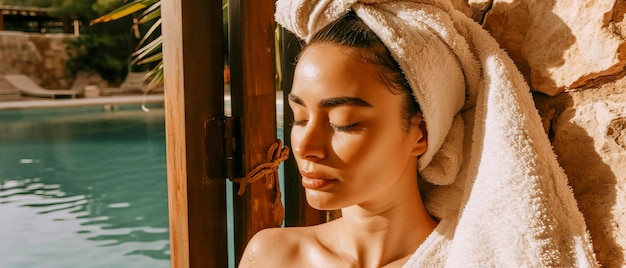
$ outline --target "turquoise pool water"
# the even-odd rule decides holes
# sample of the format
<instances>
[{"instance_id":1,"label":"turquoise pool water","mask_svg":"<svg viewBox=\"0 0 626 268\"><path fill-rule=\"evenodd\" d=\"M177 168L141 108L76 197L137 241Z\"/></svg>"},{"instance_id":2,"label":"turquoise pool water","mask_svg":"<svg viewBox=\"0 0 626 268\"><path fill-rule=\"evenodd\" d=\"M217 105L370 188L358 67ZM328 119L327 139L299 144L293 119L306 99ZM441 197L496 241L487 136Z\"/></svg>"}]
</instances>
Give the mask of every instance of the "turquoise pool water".
<instances>
[{"instance_id":1,"label":"turquoise pool water","mask_svg":"<svg viewBox=\"0 0 626 268\"><path fill-rule=\"evenodd\" d=\"M170 267L164 115L162 107L151 107L150 112L143 112L139 106L123 106L117 109L106 110L101 107L16 110L0 111L0 268L59 267L148 267ZM234 263L232 210L228 209L229 267L236 267ZM278 138L283 138L282 102L278 101L277 106ZM227 198L232 197L232 183L227 183ZM282 188L284 184L281 165L279 173Z\"/></svg>"},{"instance_id":2,"label":"turquoise pool water","mask_svg":"<svg viewBox=\"0 0 626 268\"><path fill-rule=\"evenodd\" d=\"M102 107L43 110L22 110L0 111L0 267L11 268L44 267L169 267L169 240L165 151L164 117L163 109L156 108L147 113L136 107L131 106L105 112Z\"/></svg>"}]
</instances>

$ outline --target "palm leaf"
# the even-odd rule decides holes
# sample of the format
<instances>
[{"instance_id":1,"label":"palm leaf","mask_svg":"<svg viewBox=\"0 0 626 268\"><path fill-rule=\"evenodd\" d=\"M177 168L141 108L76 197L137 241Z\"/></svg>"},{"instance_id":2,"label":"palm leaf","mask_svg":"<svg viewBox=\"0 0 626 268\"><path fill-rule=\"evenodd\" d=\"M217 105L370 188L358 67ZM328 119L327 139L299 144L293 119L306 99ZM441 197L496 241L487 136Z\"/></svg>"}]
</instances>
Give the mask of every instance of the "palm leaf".
<instances>
[{"instance_id":1,"label":"palm leaf","mask_svg":"<svg viewBox=\"0 0 626 268\"><path fill-rule=\"evenodd\" d=\"M118 19L132 14L136 12L144 9L152 5L160 0L135 0L124 5L117 9L112 11L109 13L102 16L91 21L90 24L91 25L98 23L106 22Z\"/></svg>"},{"instance_id":2,"label":"palm leaf","mask_svg":"<svg viewBox=\"0 0 626 268\"><path fill-rule=\"evenodd\" d=\"M159 52L142 60L137 62L136 64L139 65L145 64L158 61L158 60L162 60L162 52Z\"/></svg>"},{"instance_id":3,"label":"palm leaf","mask_svg":"<svg viewBox=\"0 0 626 268\"><path fill-rule=\"evenodd\" d=\"M162 49L162 36L157 37L149 43L144 45L148 38L153 35L162 24L161 15L161 5L160 0L133 0L113 11L91 21L89 25L116 20L123 17L134 14L139 11L144 10L135 22L135 28L140 24L144 24L153 20L157 20L143 36L139 43L139 48L131 55L133 59L130 63L139 65L160 61L146 76L146 80L150 80L148 87L149 91L159 87L163 84L164 78L162 56L161 47ZM222 0L222 8L223 14L227 14L228 0ZM223 16L223 22L225 26L227 22L227 16ZM201 1L214 1L212 0L198 0Z\"/></svg>"},{"instance_id":4,"label":"palm leaf","mask_svg":"<svg viewBox=\"0 0 626 268\"><path fill-rule=\"evenodd\" d=\"M156 2L158 3L155 3L144 11L138 20L137 24L143 24L145 23L161 17L161 6L160 2Z\"/></svg>"},{"instance_id":5,"label":"palm leaf","mask_svg":"<svg viewBox=\"0 0 626 268\"><path fill-rule=\"evenodd\" d=\"M143 59L145 58L156 51L160 50L162 46L162 36L159 36L148 44L131 54L131 56L135 57L135 59L131 62L134 64L138 61Z\"/></svg>"},{"instance_id":6,"label":"palm leaf","mask_svg":"<svg viewBox=\"0 0 626 268\"><path fill-rule=\"evenodd\" d=\"M159 18L150 28L144 35L142 39L140 41L138 45L139 46L143 45L146 40L160 27L162 21L160 17Z\"/></svg>"},{"instance_id":7,"label":"palm leaf","mask_svg":"<svg viewBox=\"0 0 626 268\"><path fill-rule=\"evenodd\" d=\"M134 0L102 16L91 21L91 24L106 22L118 19L130 15L134 14L139 11L143 10L142 14L135 21L134 29L137 29L137 25L146 23L158 19L143 36L139 43L139 48L131 55L133 59L130 63L138 65L154 62L161 60L149 73L145 78L151 80L148 86L149 90L156 88L163 83L162 55L161 51L162 43L162 36L156 38L148 44L144 45L148 38L154 34L161 24L161 19L160 0Z\"/></svg>"},{"instance_id":8,"label":"palm leaf","mask_svg":"<svg viewBox=\"0 0 626 268\"><path fill-rule=\"evenodd\" d=\"M164 75L163 70L163 62L161 61L158 65L149 72L147 73L147 77L149 77L150 81L148 85L149 90L151 90L158 87L163 84Z\"/></svg>"}]
</instances>

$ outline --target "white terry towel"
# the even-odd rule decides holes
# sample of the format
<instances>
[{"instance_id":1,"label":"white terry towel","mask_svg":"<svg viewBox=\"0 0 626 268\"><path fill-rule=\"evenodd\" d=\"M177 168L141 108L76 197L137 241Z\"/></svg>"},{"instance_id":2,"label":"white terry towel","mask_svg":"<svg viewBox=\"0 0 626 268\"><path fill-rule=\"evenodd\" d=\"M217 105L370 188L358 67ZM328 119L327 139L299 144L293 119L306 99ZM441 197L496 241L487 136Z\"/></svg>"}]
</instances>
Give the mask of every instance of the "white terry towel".
<instances>
[{"instance_id":1,"label":"white terry towel","mask_svg":"<svg viewBox=\"0 0 626 268\"><path fill-rule=\"evenodd\" d=\"M369 26L386 45L402 69L422 110L427 127L429 148L419 159L419 170L422 178L435 185L426 195L426 205L430 213L441 221L439 225L408 261L406 267L545 267L595 267L597 263L583 217L579 211L566 177L559 165L544 132L527 85L513 63L490 35L477 24L443 0L388 1L380 0L278 0L275 15L278 23L306 41L317 31L352 10Z\"/></svg>"}]
</instances>

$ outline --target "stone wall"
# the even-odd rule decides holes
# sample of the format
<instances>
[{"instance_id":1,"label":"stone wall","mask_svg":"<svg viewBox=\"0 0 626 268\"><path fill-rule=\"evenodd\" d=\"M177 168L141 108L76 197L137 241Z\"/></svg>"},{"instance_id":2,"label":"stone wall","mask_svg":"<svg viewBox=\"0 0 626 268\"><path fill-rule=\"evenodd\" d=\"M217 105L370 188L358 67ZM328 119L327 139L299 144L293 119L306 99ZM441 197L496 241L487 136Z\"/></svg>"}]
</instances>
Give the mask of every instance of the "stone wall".
<instances>
[{"instance_id":1,"label":"stone wall","mask_svg":"<svg viewBox=\"0 0 626 268\"><path fill-rule=\"evenodd\" d=\"M536 102L543 119L559 161L568 177L581 211L585 217L598 259L605 267L619 267L625 264L626 229L626 76L591 88L559 94L553 98L543 95L537 95Z\"/></svg>"},{"instance_id":2,"label":"stone wall","mask_svg":"<svg viewBox=\"0 0 626 268\"><path fill-rule=\"evenodd\" d=\"M76 38L72 35L62 34L50 34L28 33L8 31L0 31L0 74L19 73L28 75L36 82L44 88L70 88L74 79L65 67L65 63L68 58L66 50L66 40Z\"/></svg>"},{"instance_id":3,"label":"stone wall","mask_svg":"<svg viewBox=\"0 0 626 268\"><path fill-rule=\"evenodd\" d=\"M561 0L450 0L457 8L483 25L510 55L526 78L535 96L536 104L559 160L565 171L589 228L599 262L606 267L626 267L626 26L626 0L593 0L585 1Z\"/></svg>"}]
</instances>

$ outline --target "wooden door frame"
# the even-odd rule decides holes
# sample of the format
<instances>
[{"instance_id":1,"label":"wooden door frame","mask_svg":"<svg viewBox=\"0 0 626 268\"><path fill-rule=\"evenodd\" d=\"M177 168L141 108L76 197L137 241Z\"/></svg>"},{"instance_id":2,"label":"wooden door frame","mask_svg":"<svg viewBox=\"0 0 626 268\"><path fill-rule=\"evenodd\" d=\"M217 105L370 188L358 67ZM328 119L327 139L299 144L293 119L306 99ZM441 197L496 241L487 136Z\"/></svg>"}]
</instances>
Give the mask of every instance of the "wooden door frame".
<instances>
[{"instance_id":1,"label":"wooden door frame","mask_svg":"<svg viewBox=\"0 0 626 268\"><path fill-rule=\"evenodd\" d=\"M171 267L227 267L226 202L225 179L207 177L207 169L213 168L219 161L219 155L207 155L206 151L222 152L211 142L205 143L204 123L207 118L224 116L223 50L222 39L222 9L220 1L175 0L163 0L162 11L163 58L165 77L165 111L170 243ZM208 141L220 138L223 133L208 133Z\"/></svg>"},{"instance_id":2,"label":"wooden door frame","mask_svg":"<svg viewBox=\"0 0 626 268\"><path fill-rule=\"evenodd\" d=\"M169 210L171 267L228 267L226 220L226 179L206 174L214 174L225 157L221 143L224 133L211 128L203 128L207 119L224 117L223 44L221 1L175 0L163 0L162 7L163 58L165 79L166 142ZM276 89L274 1L252 1L230 0L229 7L230 66L232 115L242 125L237 147L242 153L242 171L248 171L265 162L268 148L276 138ZM234 195L235 251L235 264L239 262L242 252L250 238L261 229L279 226L273 218L275 190L267 189L266 182L262 180L248 186L246 193L241 197ZM325 213L313 210L306 205L301 187L299 174L294 161L290 160L285 167L287 220L287 226L313 225L325 221ZM291 56L295 56L298 50L290 50L283 66L284 89L290 88L293 69ZM290 111L285 107L285 119L291 118ZM285 127L285 139L289 141L289 129Z\"/></svg>"},{"instance_id":3,"label":"wooden door frame","mask_svg":"<svg viewBox=\"0 0 626 268\"><path fill-rule=\"evenodd\" d=\"M230 0L228 4L229 14L229 52L230 60L232 116L240 120L241 128L241 140L238 144L243 150L243 170L249 171L261 164L267 162L267 151L269 147L276 139L276 78L274 22L275 1L249 0ZM266 182L269 178L264 178L248 186L244 196L238 196L239 185L234 186L234 231L235 261L239 261L248 242L254 234L263 229L273 227L278 227L282 224L276 221L273 214L276 189L267 188Z\"/></svg>"}]
</instances>

